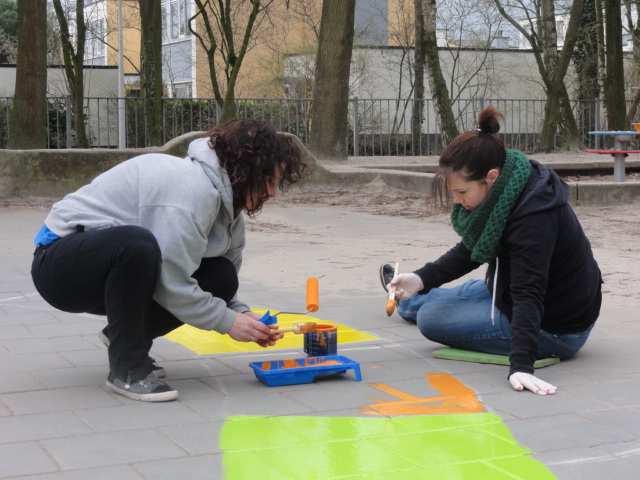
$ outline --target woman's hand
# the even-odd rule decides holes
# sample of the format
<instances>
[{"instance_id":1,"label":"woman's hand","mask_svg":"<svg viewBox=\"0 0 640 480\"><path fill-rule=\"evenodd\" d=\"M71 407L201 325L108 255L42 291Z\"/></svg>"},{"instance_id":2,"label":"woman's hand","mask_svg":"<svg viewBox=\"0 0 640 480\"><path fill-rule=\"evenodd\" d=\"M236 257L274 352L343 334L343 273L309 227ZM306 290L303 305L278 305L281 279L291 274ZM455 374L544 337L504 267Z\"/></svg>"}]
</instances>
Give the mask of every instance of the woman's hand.
<instances>
[{"instance_id":1,"label":"woman's hand","mask_svg":"<svg viewBox=\"0 0 640 480\"><path fill-rule=\"evenodd\" d=\"M256 320L261 320L259 319L263 316L251 311L245 311L247 312L242 312L243 314L255 319Z\"/></svg>"},{"instance_id":2,"label":"woman's hand","mask_svg":"<svg viewBox=\"0 0 640 480\"><path fill-rule=\"evenodd\" d=\"M397 275L389 284L388 287L389 291L395 291L396 299L403 300L411 297L424 288L421 278L416 273L405 273Z\"/></svg>"},{"instance_id":3,"label":"woman's hand","mask_svg":"<svg viewBox=\"0 0 640 480\"><path fill-rule=\"evenodd\" d=\"M557 390L557 387L551 384L546 382L531 374L523 372L515 372L509 376L509 381L514 389L519 391L528 390L539 395L544 395L555 394Z\"/></svg>"},{"instance_id":4,"label":"woman's hand","mask_svg":"<svg viewBox=\"0 0 640 480\"><path fill-rule=\"evenodd\" d=\"M234 339L243 342L255 342L264 347L274 345L277 340L282 338L282 334L269 327L258 320L252 315L245 313L237 313L233 326L227 333Z\"/></svg>"}]
</instances>

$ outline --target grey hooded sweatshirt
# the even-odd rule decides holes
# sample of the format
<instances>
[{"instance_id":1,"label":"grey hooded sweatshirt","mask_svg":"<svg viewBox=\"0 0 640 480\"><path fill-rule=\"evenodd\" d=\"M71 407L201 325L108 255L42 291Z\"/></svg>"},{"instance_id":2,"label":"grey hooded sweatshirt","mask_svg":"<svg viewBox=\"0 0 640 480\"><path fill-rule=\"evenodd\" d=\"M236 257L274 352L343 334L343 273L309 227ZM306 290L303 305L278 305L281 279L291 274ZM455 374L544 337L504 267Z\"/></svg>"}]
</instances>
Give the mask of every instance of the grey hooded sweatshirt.
<instances>
[{"instance_id":1,"label":"grey hooded sweatshirt","mask_svg":"<svg viewBox=\"0 0 640 480\"><path fill-rule=\"evenodd\" d=\"M189 146L187 158L180 158L164 154L144 154L121 163L96 177L92 182L54 204L45 222L48 228L60 237L73 233L79 225L89 230L125 225L138 225L151 231L157 240L162 254L162 263L159 281L154 294L154 300L182 321L198 328L226 333L232 327L236 313L248 311L249 307L235 298L229 303L202 290L192 275L205 257L227 257L239 271L245 239L245 227L242 212L234 219L232 188L226 171L220 167L216 153L208 145L208 138L194 140Z\"/></svg>"}]
</instances>

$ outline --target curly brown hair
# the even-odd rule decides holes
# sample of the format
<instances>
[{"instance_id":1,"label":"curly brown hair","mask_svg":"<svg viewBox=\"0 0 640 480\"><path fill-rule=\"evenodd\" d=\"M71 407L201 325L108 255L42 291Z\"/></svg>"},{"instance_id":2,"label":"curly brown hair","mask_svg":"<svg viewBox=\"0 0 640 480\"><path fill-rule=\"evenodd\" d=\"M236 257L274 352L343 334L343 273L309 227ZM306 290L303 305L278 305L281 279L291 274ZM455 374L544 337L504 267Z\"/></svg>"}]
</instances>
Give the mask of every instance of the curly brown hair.
<instances>
[{"instance_id":1,"label":"curly brown hair","mask_svg":"<svg viewBox=\"0 0 640 480\"><path fill-rule=\"evenodd\" d=\"M259 212L269 196L268 187L276 178L277 173L281 173L277 188L282 191L303 178L307 166L302 159L302 153L289 137L279 133L265 121L244 119L231 121L215 127L208 132L210 148L215 150L221 166L226 170L232 186L234 209L236 213L243 209L251 216Z\"/></svg>"}]
</instances>

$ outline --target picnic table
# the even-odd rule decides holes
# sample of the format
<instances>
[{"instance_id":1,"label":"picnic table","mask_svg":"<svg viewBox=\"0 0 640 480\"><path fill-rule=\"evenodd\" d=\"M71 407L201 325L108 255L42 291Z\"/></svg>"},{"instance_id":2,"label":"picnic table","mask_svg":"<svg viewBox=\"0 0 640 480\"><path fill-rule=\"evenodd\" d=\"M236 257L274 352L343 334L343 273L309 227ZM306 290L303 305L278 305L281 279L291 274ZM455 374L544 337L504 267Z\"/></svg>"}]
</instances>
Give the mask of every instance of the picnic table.
<instances>
[{"instance_id":1,"label":"picnic table","mask_svg":"<svg viewBox=\"0 0 640 480\"><path fill-rule=\"evenodd\" d=\"M640 133L632 130L628 131L590 131L589 134L597 137L610 138L614 138L614 147L607 149L585 149L585 152L597 154L604 154L611 155L614 159L614 179L618 182L624 182L625 172L625 158L631 153L640 153L640 150L632 150L627 148L629 144L636 136L640 135Z\"/></svg>"}]
</instances>

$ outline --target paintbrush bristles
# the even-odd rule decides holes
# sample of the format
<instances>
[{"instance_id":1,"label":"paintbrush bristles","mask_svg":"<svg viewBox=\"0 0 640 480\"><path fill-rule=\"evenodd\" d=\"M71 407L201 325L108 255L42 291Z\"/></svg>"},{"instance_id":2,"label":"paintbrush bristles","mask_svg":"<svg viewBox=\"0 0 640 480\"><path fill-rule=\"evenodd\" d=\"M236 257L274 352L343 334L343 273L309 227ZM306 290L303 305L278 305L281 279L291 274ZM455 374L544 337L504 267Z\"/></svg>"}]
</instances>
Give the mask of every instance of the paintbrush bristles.
<instances>
[{"instance_id":1,"label":"paintbrush bristles","mask_svg":"<svg viewBox=\"0 0 640 480\"><path fill-rule=\"evenodd\" d=\"M298 329L298 333L303 334L307 333L316 329L316 323L314 322L305 322L307 323L297 325Z\"/></svg>"},{"instance_id":2,"label":"paintbrush bristles","mask_svg":"<svg viewBox=\"0 0 640 480\"><path fill-rule=\"evenodd\" d=\"M303 334L308 333L316 329L316 322L307 322L302 324L297 324L291 327L281 329L280 328L278 332L285 333L291 332L297 334Z\"/></svg>"},{"instance_id":3,"label":"paintbrush bristles","mask_svg":"<svg viewBox=\"0 0 640 480\"><path fill-rule=\"evenodd\" d=\"M389 298L387 302L385 310L387 315L387 316L391 316L394 313L396 304L394 299L393 298Z\"/></svg>"}]
</instances>

